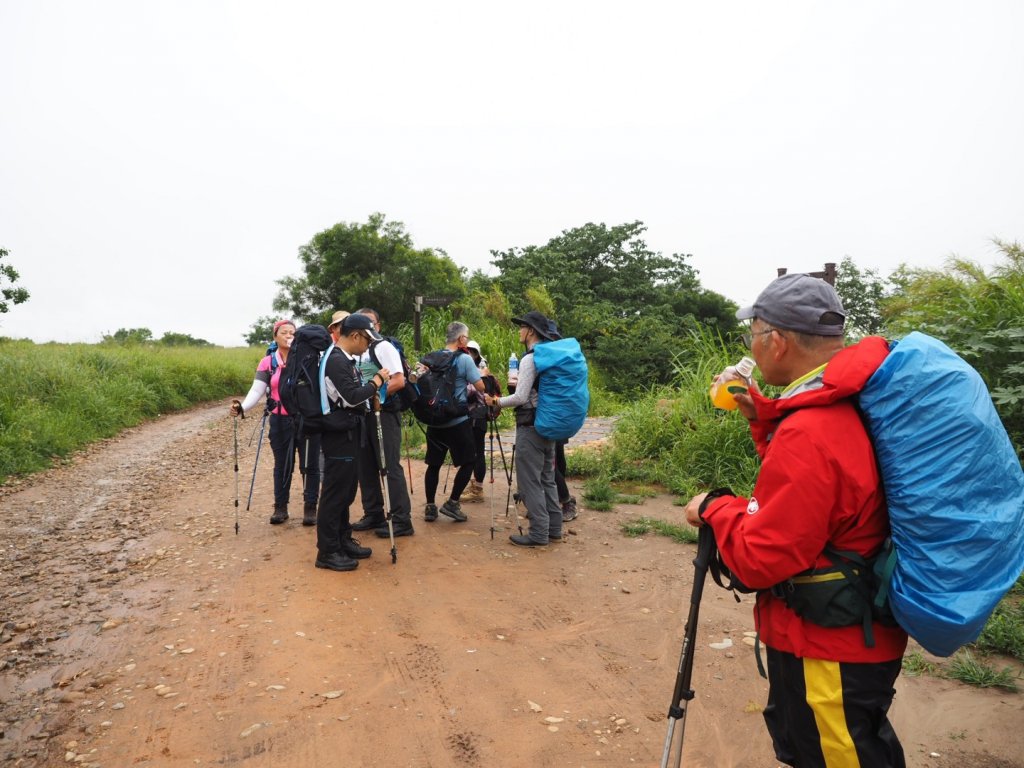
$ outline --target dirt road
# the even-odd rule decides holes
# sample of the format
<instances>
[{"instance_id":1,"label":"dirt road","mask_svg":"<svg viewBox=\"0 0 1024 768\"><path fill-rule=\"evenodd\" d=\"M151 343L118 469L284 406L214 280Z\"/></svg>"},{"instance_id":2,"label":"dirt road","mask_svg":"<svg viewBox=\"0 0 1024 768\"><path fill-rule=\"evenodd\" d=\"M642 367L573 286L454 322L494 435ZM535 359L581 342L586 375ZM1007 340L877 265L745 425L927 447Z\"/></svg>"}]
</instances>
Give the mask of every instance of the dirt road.
<instances>
[{"instance_id":1,"label":"dirt road","mask_svg":"<svg viewBox=\"0 0 1024 768\"><path fill-rule=\"evenodd\" d=\"M98 446L63 467L2 491L0 674L0 758L4 766L412 766L651 766L659 763L691 584L693 548L657 536L629 539L620 532L622 521L642 515L678 520L682 512L667 496L605 514L584 510L563 543L525 551L506 542L516 523L504 516L505 482L494 484L494 512L500 531L491 538L490 502L466 507L470 521L423 523L421 467L414 465L415 537L398 539L398 564L391 564L386 540L362 538L376 550L354 573L314 570L314 528L267 525L272 500L268 454L262 456L251 513L243 512L255 448L247 445L254 420L243 421L240 534L236 535L231 420L220 404L160 419ZM776 766L760 715L766 692L743 634L753 628L750 607L709 584L703 602L694 674L696 698L689 708L684 766ZM942 679L902 677L892 714L913 768L967 766L1024 767L1024 696L968 688Z\"/></svg>"}]
</instances>

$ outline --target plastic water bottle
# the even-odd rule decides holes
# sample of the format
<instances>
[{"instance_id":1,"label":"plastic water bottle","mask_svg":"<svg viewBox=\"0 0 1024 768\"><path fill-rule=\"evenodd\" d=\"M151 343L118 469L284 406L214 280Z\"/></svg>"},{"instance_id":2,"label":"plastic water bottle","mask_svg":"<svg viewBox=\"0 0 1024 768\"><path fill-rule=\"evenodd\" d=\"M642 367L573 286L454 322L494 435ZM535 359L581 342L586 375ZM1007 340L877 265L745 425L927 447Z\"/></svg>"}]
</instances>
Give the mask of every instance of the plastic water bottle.
<instances>
[{"instance_id":1,"label":"plastic water bottle","mask_svg":"<svg viewBox=\"0 0 1024 768\"><path fill-rule=\"evenodd\" d=\"M726 410L735 410L738 406L734 395L746 391L751 382L751 376L756 365L755 361L748 357L743 357L736 365L727 367L718 375L709 392L713 405L718 408Z\"/></svg>"},{"instance_id":2,"label":"plastic water bottle","mask_svg":"<svg viewBox=\"0 0 1024 768\"><path fill-rule=\"evenodd\" d=\"M517 384L518 380L518 373L519 361L517 356L514 352L509 356L508 369L508 377L507 382L509 386L513 386Z\"/></svg>"}]
</instances>

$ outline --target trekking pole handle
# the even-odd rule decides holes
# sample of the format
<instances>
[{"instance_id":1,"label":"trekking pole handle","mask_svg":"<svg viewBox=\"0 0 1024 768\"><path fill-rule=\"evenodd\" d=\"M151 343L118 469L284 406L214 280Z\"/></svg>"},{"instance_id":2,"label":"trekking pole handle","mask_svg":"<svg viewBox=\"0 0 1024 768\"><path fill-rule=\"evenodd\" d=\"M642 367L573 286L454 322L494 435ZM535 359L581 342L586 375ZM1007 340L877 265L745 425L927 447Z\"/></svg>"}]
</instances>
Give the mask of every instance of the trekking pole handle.
<instances>
[{"instance_id":1,"label":"trekking pole handle","mask_svg":"<svg viewBox=\"0 0 1024 768\"><path fill-rule=\"evenodd\" d=\"M374 413L379 413L382 408L379 390L375 390L375 391L371 399L371 406Z\"/></svg>"}]
</instances>

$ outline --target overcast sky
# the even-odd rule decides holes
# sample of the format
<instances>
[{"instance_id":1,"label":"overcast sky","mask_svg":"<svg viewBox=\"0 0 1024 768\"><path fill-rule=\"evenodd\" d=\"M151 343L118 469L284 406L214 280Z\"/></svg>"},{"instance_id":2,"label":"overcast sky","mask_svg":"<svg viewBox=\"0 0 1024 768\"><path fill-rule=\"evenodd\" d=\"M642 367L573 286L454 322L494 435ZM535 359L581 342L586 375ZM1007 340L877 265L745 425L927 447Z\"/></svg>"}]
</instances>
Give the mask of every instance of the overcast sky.
<instances>
[{"instance_id":1,"label":"overcast sky","mask_svg":"<svg viewBox=\"0 0 1024 768\"><path fill-rule=\"evenodd\" d=\"M417 247L440 247L465 268L489 268L490 250L538 244L586 222L646 222L646 243L657 252L691 254L704 286L747 304L782 266L805 272L845 257L887 274L900 263L938 267L952 254L991 264L998 258L991 239L1024 240L1024 1L688 2L521 0L517 3L437 2L68 1L0 0L0 242L32 298L0 318L0 336L91 342L124 326L185 333L235 346L258 315L270 314L277 278L300 271L296 251L316 233L340 222L364 222L375 210L404 223Z\"/></svg>"}]
</instances>

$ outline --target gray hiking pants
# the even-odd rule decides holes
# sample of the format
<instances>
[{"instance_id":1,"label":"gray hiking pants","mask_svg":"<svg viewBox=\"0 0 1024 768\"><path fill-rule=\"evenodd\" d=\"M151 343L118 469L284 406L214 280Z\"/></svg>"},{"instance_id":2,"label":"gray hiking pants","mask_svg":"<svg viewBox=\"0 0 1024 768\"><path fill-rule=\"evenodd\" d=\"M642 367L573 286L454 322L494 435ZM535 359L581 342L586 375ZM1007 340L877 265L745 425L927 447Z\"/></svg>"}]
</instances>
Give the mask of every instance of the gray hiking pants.
<instances>
[{"instance_id":1,"label":"gray hiking pants","mask_svg":"<svg viewBox=\"0 0 1024 768\"><path fill-rule=\"evenodd\" d=\"M547 543L550 538L560 538L562 534L562 512L559 504L554 472L555 442L539 436L533 426L516 426L516 479L519 493L529 513L529 539L539 543Z\"/></svg>"},{"instance_id":2,"label":"gray hiking pants","mask_svg":"<svg viewBox=\"0 0 1024 768\"><path fill-rule=\"evenodd\" d=\"M395 523L411 524L411 505L404 471L401 461L402 435L401 413L382 411L380 415L383 438L387 480L393 518ZM375 414L369 413L365 416L367 439L362 449L360 464L359 485L364 515L384 520L384 502L380 480L380 463Z\"/></svg>"}]
</instances>

